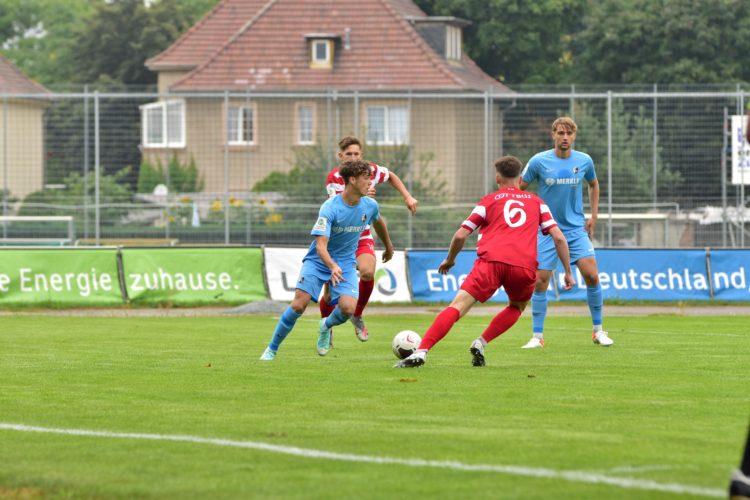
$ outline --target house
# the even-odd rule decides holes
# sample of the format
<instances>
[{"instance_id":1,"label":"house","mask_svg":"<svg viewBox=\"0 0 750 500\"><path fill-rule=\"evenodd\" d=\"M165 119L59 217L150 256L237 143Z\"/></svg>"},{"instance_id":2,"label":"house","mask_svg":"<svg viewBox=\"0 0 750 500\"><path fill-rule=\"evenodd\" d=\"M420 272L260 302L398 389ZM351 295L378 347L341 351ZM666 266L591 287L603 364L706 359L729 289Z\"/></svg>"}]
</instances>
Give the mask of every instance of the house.
<instances>
[{"instance_id":1,"label":"house","mask_svg":"<svg viewBox=\"0 0 750 500\"><path fill-rule=\"evenodd\" d=\"M44 113L49 101L35 96L48 96L48 90L25 75L7 59L0 54L0 190L7 192L8 196L21 199L30 193L42 189L44 180Z\"/></svg>"},{"instance_id":2,"label":"house","mask_svg":"<svg viewBox=\"0 0 750 500\"><path fill-rule=\"evenodd\" d=\"M142 107L142 146L145 159L167 161L172 155L196 161L208 191L246 190L273 171L288 171L297 152L320 143L334 164L337 139L350 133L366 140L366 147L408 145L415 169L419 169L417 158L429 158L428 168L443 179L451 191L473 197L486 191L488 169L485 145L486 115L485 92L508 95L512 91L481 71L462 49L462 29L470 23L455 17L429 17L410 0L224 0L166 50L145 62L148 68L158 73L159 100Z\"/></svg>"}]
</instances>

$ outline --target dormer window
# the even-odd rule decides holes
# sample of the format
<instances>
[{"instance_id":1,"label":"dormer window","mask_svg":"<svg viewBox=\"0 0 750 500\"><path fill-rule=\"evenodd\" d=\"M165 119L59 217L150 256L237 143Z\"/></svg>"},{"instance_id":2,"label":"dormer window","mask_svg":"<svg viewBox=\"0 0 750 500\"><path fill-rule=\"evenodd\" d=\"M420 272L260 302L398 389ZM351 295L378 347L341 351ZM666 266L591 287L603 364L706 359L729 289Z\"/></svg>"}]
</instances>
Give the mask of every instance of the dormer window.
<instances>
[{"instance_id":1,"label":"dormer window","mask_svg":"<svg viewBox=\"0 0 750 500\"><path fill-rule=\"evenodd\" d=\"M462 52L462 30L456 26L448 25L446 27L446 43L445 58L451 60L460 61Z\"/></svg>"},{"instance_id":2,"label":"dormer window","mask_svg":"<svg viewBox=\"0 0 750 500\"><path fill-rule=\"evenodd\" d=\"M310 56L309 61L310 68L314 68L331 69L333 66L335 42L340 36L333 34L322 34L321 33L304 35L308 42Z\"/></svg>"}]
</instances>

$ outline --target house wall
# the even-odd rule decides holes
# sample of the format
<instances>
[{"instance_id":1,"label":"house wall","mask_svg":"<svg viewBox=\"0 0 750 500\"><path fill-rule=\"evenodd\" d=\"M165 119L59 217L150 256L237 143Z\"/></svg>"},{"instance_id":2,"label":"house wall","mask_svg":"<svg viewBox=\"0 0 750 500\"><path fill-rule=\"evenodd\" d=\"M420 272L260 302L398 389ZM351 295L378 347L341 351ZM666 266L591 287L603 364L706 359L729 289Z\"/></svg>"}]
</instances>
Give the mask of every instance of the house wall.
<instances>
[{"instance_id":1,"label":"house wall","mask_svg":"<svg viewBox=\"0 0 750 500\"><path fill-rule=\"evenodd\" d=\"M158 83L157 85L159 94L163 94L168 92L169 87L186 75L187 75L188 71L158 71Z\"/></svg>"},{"instance_id":2,"label":"house wall","mask_svg":"<svg viewBox=\"0 0 750 500\"><path fill-rule=\"evenodd\" d=\"M44 137L43 120L44 106L38 103L23 101L7 101L7 105L0 105L0 190L5 189L9 191L10 196L21 199L30 193L42 189L44 180L43 176L44 168Z\"/></svg>"}]
</instances>

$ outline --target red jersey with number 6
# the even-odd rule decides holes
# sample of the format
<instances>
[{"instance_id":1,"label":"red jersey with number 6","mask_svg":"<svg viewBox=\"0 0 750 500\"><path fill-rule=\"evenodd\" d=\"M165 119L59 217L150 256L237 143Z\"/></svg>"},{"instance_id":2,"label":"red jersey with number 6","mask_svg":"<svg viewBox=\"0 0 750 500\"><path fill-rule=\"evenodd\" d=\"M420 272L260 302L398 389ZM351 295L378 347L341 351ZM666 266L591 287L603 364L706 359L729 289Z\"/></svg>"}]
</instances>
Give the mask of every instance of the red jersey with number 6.
<instances>
[{"instance_id":1,"label":"red jersey with number 6","mask_svg":"<svg viewBox=\"0 0 750 500\"><path fill-rule=\"evenodd\" d=\"M546 235L556 223L548 207L537 195L509 187L487 195L479 202L461 226L472 232L479 228L477 255L483 260L493 262L501 262L534 270L537 270L537 237L539 228Z\"/></svg>"}]
</instances>

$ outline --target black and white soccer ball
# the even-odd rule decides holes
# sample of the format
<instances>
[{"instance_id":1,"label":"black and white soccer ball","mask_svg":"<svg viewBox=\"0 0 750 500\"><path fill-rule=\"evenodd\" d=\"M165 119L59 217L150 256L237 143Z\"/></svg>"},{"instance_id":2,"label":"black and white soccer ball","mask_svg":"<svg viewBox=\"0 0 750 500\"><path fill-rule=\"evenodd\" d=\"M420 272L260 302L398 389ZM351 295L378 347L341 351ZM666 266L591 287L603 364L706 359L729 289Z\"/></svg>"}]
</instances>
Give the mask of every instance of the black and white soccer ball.
<instances>
[{"instance_id":1,"label":"black and white soccer ball","mask_svg":"<svg viewBox=\"0 0 750 500\"><path fill-rule=\"evenodd\" d=\"M405 331L398 332L393 339L392 344L392 349L395 356L400 359L405 359L416 351L421 341L421 337L416 332L409 330L403 330Z\"/></svg>"}]
</instances>

